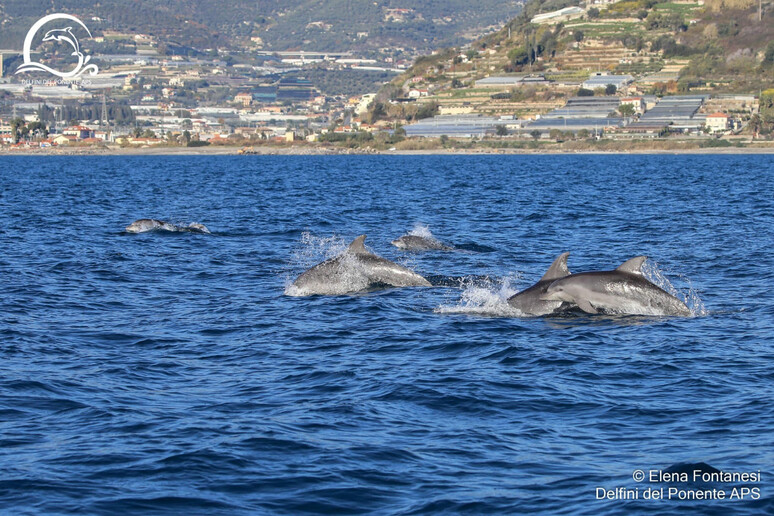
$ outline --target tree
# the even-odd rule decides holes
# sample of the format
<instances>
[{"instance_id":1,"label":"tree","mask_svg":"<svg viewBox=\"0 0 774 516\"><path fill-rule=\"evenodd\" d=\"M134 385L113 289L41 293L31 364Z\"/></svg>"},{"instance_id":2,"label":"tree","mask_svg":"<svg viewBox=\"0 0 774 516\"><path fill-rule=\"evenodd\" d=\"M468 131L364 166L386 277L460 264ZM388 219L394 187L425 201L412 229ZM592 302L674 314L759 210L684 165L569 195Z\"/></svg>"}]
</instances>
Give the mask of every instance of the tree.
<instances>
[{"instance_id":1,"label":"tree","mask_svg":"<svg viewBox=\"0 0 774 516\"><path fill-rule=\"evenodd\" d=\"M549 133L549 137L554 140L558 141L562 139L563 134L561 130L557 129L551 129Z\"/></svg>"},{"instance_id":2,"label":"tree","mask_svg":"<svg viewBox=\"0 0 774 516\"><path fill-rule=\"evenodd\" d=\"M506 136L508 135L508 131L506 126L504 125L496 125L496 135L499 136Z\"/></svg>"},{"instance_id":3,"label":"tree","mask_svg":"<svg viewBox=\"0 0 774 516\"><path fill-rule=\"evenodd\" d=\"M535 129L530 132L530 134L534 140L538 140L541 137L542 133L540 130Z\"/></svg>"},{"instance_id":4,"label":"tree","mask_svg":"<svg viewBox=\"0 0 774 516\"><path fill-rule=\"evenodd\" d=\"M588 130L586 129L582 129L577 132L578 138L584 139L588 138L590 134Z\"/></svg>"},{"instance_id":5,"label":"tree","mask_svg":"<svg viewBox=\"0 0 774 516\"><path fill-rule=\"evenodd\" d=\"M576 95L580 97L593 96L594 96L594 91L585 88L581 88L577 91Z\"/></svg>"},{"instance_id":6,"label":"tree","mask_svg":"<svg viewBox=\"0 0 774 516\"><path fill-rule=\"evenodd\" d=\"M583 31L579 30L576 30L573 35L574 39L576 42L580 42L584 39L584 35Z\"/></svg>"},{"instance_id":7,"label":"tree","mask_svg":"<svg viewBox=\"0 0 774 516\"><path fill-rule=\"evenodd\" d=\"M438 103L434 101L423 104L420 108L419 108L415 116L415 119L418 120L432 117L438 114Z\"/></svg>"},{"instance_id":8,"label":"tree","mask_svg":"<svg viewBox=\"0 0 774 516\"><path fill-rule=\"evenodd\" d=\"M623 104L618 107L618 110L622 116L627 117L633 116L635 112L635 109L633 105L629 104Z\"/></svg>"},{"instance_id":9,"label":"tree","mask_svg":"<svg viewBox=\"0 0 774 516\"><path fill-rule=\"evenodd\" d=\"M613 95L617 92L617 88L615 85L611 84L607 84L605 87L605 94L608 95Z\"/></svg>"},{"instance_id":10,"label":"tree","mask_svg":"<svg viewBox=\"0 0 774 516\"><path fill-rule=\"evenodd\" d=\"M11 130L11 134L13 139L13 143L18 143L20 136L20 128L27 128L24 124L24 120L18 117L11 120L10 124Z\"/></svg>"},{"instance_id":11,"label":"tree","mask_svg":"<svg viewBox=\"0 0 774 516\"><path fill-rule=\"evenodd\" d=\"M762 127L762 122L761 118L757 113L750 118L749 124L750 128L756 137L760 131Z\"/></svg>"},{"instance_id":12,"label":"tree","mask_svg":"<svg viewBox=\"0 0 774 516\"><path fill-rule=\"evenodd\" d=\"M44 138L48 137L48 130L45 125L45 124L39 121L35 121L28 124L27 125L29 132L35 136L40 136Z\"/></svg>"},{"instance_id":13,"label":"tree","mask_svg":"<svg viewBox=\"0 0 774 516\"><path fill-rule=\"evenodd\" d=\"M774 63L774 41L770 41L764 53L764 62L770 63Z\"/></svg>"},{"instance_id":14,"label":"tree","mask_svg":"<svg viewBox=\"0 0 774 516\"><path fill-rule=\"evenodd\" d=\"M440 137L440 141L441 145L445 147L448 143L449 141L449 137L446 135L441 135Z\"/></svg>"},{"instance_id":15,"label":"tree","mask_svg":"<svg viewBox=\"0 0 774 516\"><path fill-rule=\"evenodd\" d=\"M520 46L514 48L509 51L507 55L509 60L515 65L520 66L526 64L530 61L530 53L524 46Z\"/></svg>"},{"instance_id":16,"label":"tree","mask_svg":"<svg viewBox=\"0 0 774 516\"><path fill-rule=\"evenodd\" d=\"M587 15L589 19L595 19L599 17L600 16L600 12L598 8L592 7L587 10Z\"/></svg>"}]
</instances>

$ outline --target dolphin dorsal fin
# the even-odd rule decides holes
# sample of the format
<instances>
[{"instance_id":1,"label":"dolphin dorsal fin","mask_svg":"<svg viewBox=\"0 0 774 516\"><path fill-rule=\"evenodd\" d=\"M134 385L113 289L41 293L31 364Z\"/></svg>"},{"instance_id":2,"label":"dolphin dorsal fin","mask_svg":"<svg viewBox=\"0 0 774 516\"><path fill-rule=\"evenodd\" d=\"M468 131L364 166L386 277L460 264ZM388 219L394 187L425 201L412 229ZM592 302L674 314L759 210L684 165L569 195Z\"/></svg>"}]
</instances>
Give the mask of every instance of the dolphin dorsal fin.
<instances>
[{"instance_id":1,"label":"dolphin dorsal fin","mask_svg":"<svg viewBox=\"0 0 774 516\"><path fill-rule=\"evenodd\" d=\"M628 260L618 267L616 271L639 275L643 275L641 268L643 264L648 258L647 256L638 256Z\"/></svg>"},{"instance_id":2,"label":"dolphin dorsal fin","mask_svg":"<svg viewBox=\"0 0 774 516\"><path fill-rule=\"evenodd\" d=\"M364 245L364 241L367 235L360 235L348 246L347 252L355 254L368 254L368 252Z\"/></svg>"},{"instance_id":3,"label":"dolphin dorsal fin","mask_svg":"<svg viewBox=\"0 0 774 516\"><path fill-rule=\"evenodd\" d=\"M565 252L557 257L543 276L540 281L556 280L570 275L570 272L567 265L567 260L569 256L570 252Z\"/></svg>"}]
</instances>

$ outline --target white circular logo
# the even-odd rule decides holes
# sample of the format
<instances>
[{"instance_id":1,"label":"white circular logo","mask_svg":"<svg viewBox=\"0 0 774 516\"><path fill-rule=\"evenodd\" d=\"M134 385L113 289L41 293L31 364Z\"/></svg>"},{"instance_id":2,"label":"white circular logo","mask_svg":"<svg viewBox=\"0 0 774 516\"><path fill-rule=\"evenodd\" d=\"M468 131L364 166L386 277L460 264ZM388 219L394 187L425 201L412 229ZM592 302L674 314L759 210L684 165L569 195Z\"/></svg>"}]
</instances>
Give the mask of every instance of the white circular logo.
<instances>
[{"instance_id":1,"label":"white circular logo","mask_svg":"<svg viewBox=\"0 0 774 516\"><path fill-rule=\"evenodd\" d=\"M91 75L96 75L100 69L94 64L88 64L92 56L85 56L81 51L78 39L73 33L73 26L48 30L41 41L56 41L69 44L73 49L72 55L78 58L77 66L69 72L62 72L38 62L33 62L31 58L31 47L36 34L45 24L55 20L64 20L77 23L91 36L89 29L77 18L71 15L60 13L45 16L36 22L30 29L25 38L23 52L24 63L17 69L16 74L32 71L44 71L62 78L76 78L87 72Z\"/></svg>"}]
</instances>

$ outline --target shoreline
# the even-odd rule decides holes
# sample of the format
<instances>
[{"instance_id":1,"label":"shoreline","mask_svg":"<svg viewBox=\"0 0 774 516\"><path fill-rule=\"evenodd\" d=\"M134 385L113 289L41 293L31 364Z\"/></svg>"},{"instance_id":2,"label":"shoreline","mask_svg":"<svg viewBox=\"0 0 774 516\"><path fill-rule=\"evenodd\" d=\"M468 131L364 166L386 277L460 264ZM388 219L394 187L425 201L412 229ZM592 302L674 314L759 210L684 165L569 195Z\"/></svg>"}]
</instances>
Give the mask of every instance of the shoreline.
<instances>
[{"instance_id":1,"label":"shoreline","mask_svg":"<svg viewBox=\"0 0 774 516\"><path fill-rule=\"evenodd\" d=\"M734 147L671 149L631 149L627 150L607 149L547 149L493 148L455 149L457 148L376 150L369 148L355 149L332 147L257 147L248 152L241 152L244 147L171 147L149 148L79 148L56 150L14 150L0 149L0 157L11 156L194 156L198 155L231 156L291 155L306 156L369 155L633 155L666 155L699 154L704 155L727 154L774 154L774 145L765 147Z\"/></svg>"}]
</instances>

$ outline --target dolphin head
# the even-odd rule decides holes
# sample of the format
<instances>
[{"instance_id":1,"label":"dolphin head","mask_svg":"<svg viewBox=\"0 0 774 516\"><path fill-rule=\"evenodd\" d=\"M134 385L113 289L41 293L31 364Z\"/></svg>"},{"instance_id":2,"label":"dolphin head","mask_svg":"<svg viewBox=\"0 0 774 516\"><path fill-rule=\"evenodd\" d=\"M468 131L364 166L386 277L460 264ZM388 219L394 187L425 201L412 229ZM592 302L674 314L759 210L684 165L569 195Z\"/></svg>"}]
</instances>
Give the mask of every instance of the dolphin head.
<instances>
[{"instance_id":1,"label":"dolphin head","mask_svg":"<svg viewBox=\"0 0 774 516\"><path fill-rule=\"evenodd\" d=\"M575 298L562 283L561 281L556 281L548 287L546 291L539 299L543 301L556 301L573 302Z\"/></svg>"},{"instance_id":2,"label":"dolphin head","mask_svg":"<svg viewBox=\"0 0 774 516\"><path fill-rule=\"evenodd\" d=\"M188 229L189 229L196 232L207 233L207 234L211 233L209 229L204 225L199 223L190 223L188 227Z\"/></svg>"}]
</instances>

